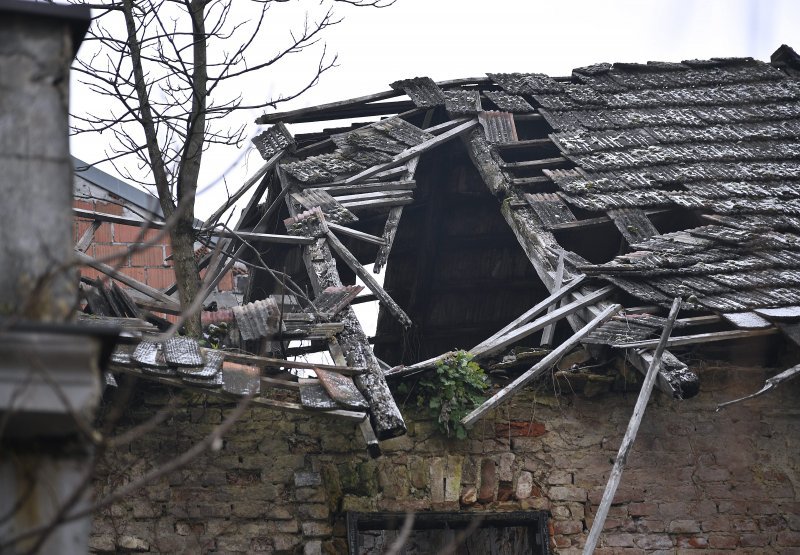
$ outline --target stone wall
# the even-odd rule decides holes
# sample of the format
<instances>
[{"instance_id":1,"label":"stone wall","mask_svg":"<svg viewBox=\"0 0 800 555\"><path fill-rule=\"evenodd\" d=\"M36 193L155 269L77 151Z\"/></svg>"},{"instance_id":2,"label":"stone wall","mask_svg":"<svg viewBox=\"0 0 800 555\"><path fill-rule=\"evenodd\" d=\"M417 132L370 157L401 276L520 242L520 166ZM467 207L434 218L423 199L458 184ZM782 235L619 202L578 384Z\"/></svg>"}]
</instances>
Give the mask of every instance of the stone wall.
<instances>
[{"instance_id":1,"label":"stone wall","mask_svg":"<svg viewBox=\"0 0 800 555\"><path fill-rule=\"evenodd\" d=\"M634 386L629 392L586 388L579 394L566 393L569 384L560 383L561 395L553 394L553 384L541 382L537 388L524 391L479 424L464 442L442 438L432 422L409 414L409 435L382 443L384 457L371 460L356 426L320 416L298 416L262 409L250 409L218 449L96 516L92 544L95 553L120 549L169 553L346 553L344 511L474 511L547 510L552 550L559 554L580 552L637 396ZM697 369L703 381L699 396L679 403L656 393L647 411L596 553L682 552L800 553L800 492L798 395L800 383L787 384L780 390L716 413L716 403L756 390L771 373L762 369L706 366ZM99 495L139 475L184 450L207 434L230 409L190 395L172 419L107 459L97 484ZM168 400L169 391L150 388L131 414L131 423L143 420Z\"/></svg>"}]
</instances>

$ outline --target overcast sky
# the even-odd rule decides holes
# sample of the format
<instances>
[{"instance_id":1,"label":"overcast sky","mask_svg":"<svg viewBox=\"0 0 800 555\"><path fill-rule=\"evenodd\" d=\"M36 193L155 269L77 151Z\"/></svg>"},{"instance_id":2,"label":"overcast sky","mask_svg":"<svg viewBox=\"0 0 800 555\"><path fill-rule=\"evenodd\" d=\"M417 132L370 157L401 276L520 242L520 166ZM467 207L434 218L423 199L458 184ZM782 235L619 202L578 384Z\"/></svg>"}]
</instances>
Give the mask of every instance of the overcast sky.
<instances>
[{"instance_id":1,"label":"overcast sky","mask_svg":"<svg viewBox=\"0 0 800 555\"><path fill-rule=\"evenodd\" d=\"M319 85L299 99L281 106L282 110L329 102L385 90L393 80L424 75L437 80L483 75L487 72L541 72L553 75L569 75L572 68L599 62L679 61L683 59L722 56L751 56L766 60L782 42L800 48L800 0L483 0L398 0L393 7L378 10L338 6L337 11L346 20L329 30L325 38L329 52L337 52L339 67L325 74ZM261 160L247 145L212 150L204 159L203 184L216 183L198 199L197 217L206 217L225 197L225 184L216 178L233 165L234 169L226 173L226 183L232 189L256 169ZM282 67L242 84L242 88L256 91L266 97L276 97L306 79L316 52L305 58L297 57ZM319 3L315 0L277 4L270 27L265 30L263 52L271 52L291 22L300 22L306 9L318 14ZM89 162L99 159L104 148L102 136L72 142L73 154ZM90 104L95 111L98 105L73 80L72 105L79 110ZM242 120L252 122L261 112L242 114ZM259 129L251 124L248 135L255 135Z\"/></svg>"}]
</instances>

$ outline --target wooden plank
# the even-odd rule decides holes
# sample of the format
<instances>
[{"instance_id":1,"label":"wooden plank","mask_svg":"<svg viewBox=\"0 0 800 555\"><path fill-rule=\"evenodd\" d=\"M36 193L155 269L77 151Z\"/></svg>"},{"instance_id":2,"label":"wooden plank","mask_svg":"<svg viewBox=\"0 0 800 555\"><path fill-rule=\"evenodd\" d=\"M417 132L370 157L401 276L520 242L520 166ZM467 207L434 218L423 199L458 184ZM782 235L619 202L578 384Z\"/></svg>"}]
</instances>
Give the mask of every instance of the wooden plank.
<instances>
[{"instance_id":1,"label":"wooden plank","mask_svg":"<svg viewBox=\"0 0 800 555\"><path fill-rule=\"evenodd\" d=\"M328 227L331 231L367 242L383 246L385 245L385 241L383 238L374 236L357 230L336 224L328 223Z\"/></svg>"},{"instance_id":2,"label":"wooden plank","mask_svg":"<svg viewBox=\"0 0 800 555\"><path fill-rule=\"evenodd\" d=\"M670 347L699 344L736 339L742 339L769 335L779 332L776 328L772 327L767 329L745 329L714 332L684 336L677 336L669 339L667 346ZM652 348L658 345L658 340L645 340L636 342L622 343L613 345L614 348L623 348L627 349L642 348Z\"/></svg>"},{"instance_id":3,"label":"wooden plank","mask_svg":"<svg viewBox=\"0 0 800 555\"><path fill-rule=\"evenodd\" d=\"M577 229L585 229L591 227L609 224L613 220L608 216L604 215L598 217L575 221L557 225L551 228L551 231L565 231ZM670 211L670 209L654 209L652 210L645 210L644 213L649 216L662 214Z\"/></svg>"},{"instance_id":4,"label":"wooden plank","mask_svg":"<svg viewBox=\"0 0 800 555\"><path fill-rule=\"evenodd\" d=\"M359 277L372 292L377 296L379 300L402 325L407 328L411 326L411 320L404 312L372 276L358 261L336 237L333 233L328 232L327 237L328 242L331 247L338 255Z\"/></svg>"},{"instance_id":5,"label":"wooden plank","mask_svg":"<svg viewBox=\"0 0 800 555\"><path fill-rule=\"evenodd\" d=\"M358 221L358 218L329 194L327 192L317 189L303 189L289 194L290 198L308 210L319 207L325 215L326 220L336 223L349 223Z\"/></svg>"},{"instance_id":6,"label":"wooden plank","mask_svg":"<svg viewBox=\"0 0 800 555\"><path fill-rule=\"evenodd\" d=\"M347 107L360 106L367 103L389 99L403 95L403 91L390 90L358 97L350 99L287 111L261 115L256 121L257 124L261 125L279 122L294 123L299 117L324 113Z\"/></svg>"},{"instance_id":7,"label":"wooden plank","mask_svg":"<svg viewBox=\"0 0 800 555\"><path fill-rule=\"evenodd\" d=\"M266 367L279 368L296 368L313 370L317 368L352 376L356 376L364 373L364 369L360 368L341 365L330 365L287 360L276 358L252 355L230 352L225 351L225 360L238 361ZM204 354L209 350L203 349Z\"/></svg>"},{"instance_id":8,"label":"wooden plank","mask_svg":"<svg viewBox=\"0 0 800 555\"><path fill-rule=\"evenodd\" d=\"M384 244L380 248L373 266L373 273L378 274L386 264L398 229L403 210L403 206L395 206L390 209L384 228L383 237Z\"/></svg>"},{"instance_id":9,"label":"wooden plank","mask_svg":"<svg viewBox=\"0 0 800 555\"><path fill-rule=\"evenodd\" d=\"M377 458L381 456L382 452L376 435L369 420L370 419L364 419L359 424L359 428L366 443L368 452L371 458Z\"/></svg>"},{"instance_id":10,"label":"wooden plank","mask_svg":"<svg viewBox=\"0 0 800 555\"><path fill-rule=\"evenodd\" d=\"M642 209L615 209L606 212L629 245L634 245L660 234Z\"/></svg>"},{"instance_id":11,"label":"wooden plank","mask_svg":"<svg viewBox=\"0 0 800 555\"><path fill-rule=\"evenodd\" d=\"M336 200L344 205L353 201L369 200L390 198L407 197L413 194L408 190L395 190L391 191L376 191L343 195L335 197Z\"/></svg>"},{"instance_id":12,"label":"wooden plank","mask_svg":"<svg viewBox=\"0 0 800 555\"><path fill-rule=\"evenodd\" d=\"M584 275L578 275L567 284L557 289L547 297L528 310L491 336L469 351L473 351L523 325L527 323L547 309L560 301L574 290L588 278Z\"/></svg>"},{"instance_id":13,"label":"wooden plank","mask_svg":"<svg viewBox=\"0 0 800 555\"><path fill-rule=\"evenodd\" d=\"M607 307L597 316L566 341L552 351L538 363L502 389L462 419L461 423L467 427L473 426L476 421L503 402L511 395L555 365L559 360L593 330L608 320L617 312L622 309L621 305L615 304Z\"/></svg>"},{"instance_id":14,"label":"wooden plank","mask_svg":"<svg viewBox=\"0 0 800 555\"><path fill-rule=\"evenodd\" d=\"M245 241L252 242L262 242L282 244L307 245L313 243L314 237L309 237L294 235L273 234L245 232L239 231L233 232L225 230L211 230L207 232L212 236L227 238L240 238Z\"/></svg>"},{"instance_id":15,"label":"wooden plank","mask_svg":"<svg viewBox=\"0 0 800 555\"><path fill-rule=\"evenodd\" d=\"M114 371L118 371L167 385L173 386L223 399L236 399L240 396L207 387L186 384L179 379L145 374L139 369L120 366L114 366ZM259 397L253 397L249 402L256 406L307 415L317 414L304 408L300 404ZM341 410L325 411L324 415L359 423L363 421L367 415L363 412Z\"/></svg>"},{"instance_id":16,"label":"wooden plank","mask_svg":"<svg viewBox=\"0 0 800 555\"><path fill-rule=\"evenodd\" d=\"M639 393L631 418L621 444L599 506L594 518L592 526L583 550L583 555L592 555L597 544L623 472L627 459L632 448L646 408L658 375L662 356L671 333L681 305L681 298L677 296L674 300L665 325L657 345L652 362L649 367L644 381Z\"/></svg>"},{"instance_id":17,"label":"wooden plank","mask_svg":"<svg viewBox=\"0 0 800 555\"><path fill-rule=\"evenodd\" d=\"M485 344L479 348L471 351L476 359L484 358L536 332L550 324L578 311L583 308L596 303L611 294L614 290L614 286L607 286L561 307L529 323L523 325L492 341Z\"/></svg>"},{"instance_id":18,"label":"wooden plank","mask_svg":"<svg viewBox=\"0 0 800 555\"><path fill-rule=\"evenodd\" d=\"M350 285L352 286L334 287L329 287L324 290L316 297L312 303L318 313L325 315L329 318L335 315L349 305L365 287L358 285Z\"/></svg>"},{"instance_id":19,"label":"wooden plank","mask_svg":"<svg viewBox=\"0 0 800 555\"><path fill-rule=\"evenodd\" d=\"M382 171L398 166L423 153L467 132L479 124L476 118L468 121L433 138L418 145L409 148L395 156L391 161L380 164L367 169L344 180L344 183L348 184L359 183L373 176Z\"/></svg>"},{"instance_id":20,"label":"wooden plank","mask_svg":"<svg viewBox=\"0 0 800 555\"><path fill-rule=\"evenodd\" d=\"M368 408L368 404L361 393L355 385L352 378L316 368L315 372L319 381L331 399L343 407L351 409L364 409Z\"/></svg>"},{"instance_id":21,"label":"wooden plank","mask_svg":"<svg viewBox=\"0 0 800 555\"><path fill-rule=\"evenodd\" d=\"M510 170L519 169L524 169L547 168L558 166L562 166L566 164L571 164L573 163L563 157L552 157L543 159L515 162L504 162L500 164L501 168Z\"/></svg>"},{"instance_id":22,"label":"wooden plank","mask_svg":"<svg viewBox=\"0 0 800 555\"><path fill-rule=\"evenodd\" d=\"M111 307L106 299L98 290L97 286L91 285L80 284L80 289L86 298L89 308L93 315L110 317L114 315Z\"/></svg>"},{"instance_id":23,"label":"wooden plank","mask_svg":"<svg viewBox=\"0 0 800 555\"><path fill-rule=\"evenodd\" d=\"M300 386L299 382L287 379L274 378L270 377L261 377L260 380L263 386L272 387L290 390L299 392L301 386Z\"/></svg>"},{"instance_id":24,"label":"wooden plank","mask_svg":"<svg viewBox=\"0 0 800 555\"><path fill-rule=\"evenodd\" d=\"M393 191L400 190L409 191L416 188L416 181L412 179L400 179L402 180L390 181L368 182L351 185L327 185L316 188L327 192L336 198L340 195L343 195L381 191Z\"/></svg>"},{"instance_id":25,"label":"wooden plank","mask_svg":"<svg viewBox=\"0 0 800 555\"><path fill-rule=\"evenodd\" d=\"M93 220L82 236L79 239L74 248L77 250L85 253L88 248L93 240L95 232L103 224L98 220Z\"/></svg>"},{"instance_id":26,"label":"wooden plank","mask_svg":"<svg viewBox=\"0 0 800 555\"><path fill-rule=\"evenodd\" d=\"M492 146L496 149L501 151L520 150L531 148L547 146L555 146L553 142L548 138L542 138L540 139L533 139L502 143L496 143Z\"/></svg>"},{"instance_id":27,"label":"wooden plank","mask_svg":"<svg viewBox=\"0 0 800 555\"><path fill-rule=\"evenodd\" d=\"M564 252L563 249L559 256L553 288L558 291L563 288L564 264ZM540 345L543 346L548 346L552 345L556 326L555 323L547 326L543 329ZM558 302L551 304L546 311L549 313L556 309Z\"/></svg>"},{"instance_id":28,"label":"wooden plank","mask_svg":"<svg viewBox=\"0 0 800 555\"><path fill-rule=\"evenodd\" d=\"M406 195L408 196L396 197L389 197L384 199L380 199L357 201L344 202L342 205L349 210L355 211L369 209L403 206L413 203L413 197Z\"/></svg>"},{"instance_id":29,"label":"wooden plank","mask_svg":"<svg viewBox=\"0 0 800 555\"><path fill-rule=\"evenodd\" d=\"M136 280L118 271L112 267L103 263L97 261L93 258L79 251L74 251L78 261L95 269L148 296L169 306L175 307L179 307L175 300L158 290Z\"/></svg>"}]
</instances>

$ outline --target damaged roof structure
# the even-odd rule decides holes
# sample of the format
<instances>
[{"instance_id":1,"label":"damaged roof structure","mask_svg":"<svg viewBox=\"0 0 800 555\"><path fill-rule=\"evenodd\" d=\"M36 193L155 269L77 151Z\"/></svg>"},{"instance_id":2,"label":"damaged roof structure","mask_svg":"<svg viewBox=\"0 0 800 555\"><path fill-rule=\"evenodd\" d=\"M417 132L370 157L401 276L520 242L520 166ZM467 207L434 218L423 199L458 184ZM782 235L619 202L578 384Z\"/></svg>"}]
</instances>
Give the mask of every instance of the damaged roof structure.
<instances>
[{"instance_id":1,"label":"damaged roof structure","mask_svg":"<svg viewBox=\"0 0 800 555\"><path fill-rule=\"evenodd\" d=\"M170 359L171 342L144 343L116 354L116 368L168 383L235 394L258 393L264 404L278 409L321 412L360 421L369 445L405 433L405 424L385 381L428 370L452 348L465 349L490 368L528 369L463 421L469 425L580 345L598 359L618 354L646 373L674 298L680 298L681 314L660 358L657 387L673 398L689 398L697 393L699 378L674 352L692 346L784 336L792 342L800 341L800 171L800 57L783 45L768 64L748 58L718 58L677 63L599 64L574 70L570 77L556 78L534 73L497 74L438 83L426 77L396 81L388 92L260 117L257 123L270 126L253 141L266 162L220 211L252 189L252 199L223 241L219 258L253 258L244 241L253 241L263 262L291 277L300 287L286 296L286 284L273 273L253 269L249 305L230 316L259 355L224 354L228 369L208 351L189 346L195 364ZM352 310L357 276L381 306L377 335L368 338ZM290 339L309 339L305 352L328 350L336 364L325 366L272 357ZM287 125L358 118L369 121L293 136ZM280 369L314 368L316 379L297 379ZM382 286L363 265L387 272Z\"/></svg>"}]
</instances>

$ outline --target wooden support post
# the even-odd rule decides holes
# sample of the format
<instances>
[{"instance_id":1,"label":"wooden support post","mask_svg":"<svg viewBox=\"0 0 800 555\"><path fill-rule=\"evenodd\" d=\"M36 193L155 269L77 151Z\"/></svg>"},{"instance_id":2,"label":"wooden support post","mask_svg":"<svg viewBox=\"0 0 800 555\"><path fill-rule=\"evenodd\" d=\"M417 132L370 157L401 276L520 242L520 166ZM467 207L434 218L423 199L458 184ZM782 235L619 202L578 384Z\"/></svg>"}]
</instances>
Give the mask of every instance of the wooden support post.
<instances>
[{"instance_id":1,"label":"wooden support post","mask_svg":"<svg viewBox=\"0 0 800 555\"><path fill-rule=\"evenodd\" d=\"M578 331L569 339L560 345L539 362L466 416L460 421L464 426L471 427L480 418L503 402L508 397L555 365L561 357L565 354L596 328L608 320L621 309L621 305L616 304L609 306L585 326Z\"/></svg>"},{"instance_id":2,"label":"wooden support post","mask_svg":"<svg viewBox=\"0 0 800 555\"><path fill-rule=\"evenodd\" d=\"M616 459L583 551L583 555L591 555L595 549L607 515L619 484L626 461L634 442L661 365L661 358L671 333L681 305L680 297L674 299L669 315L643 383L626 432L624 436Z\"/></svg>"},{"instance_id":3,"label":"wooden support post","mask_svg":"<svg viewBox=\"0 0 800 555\"><path fill-rule=\"evenodd\" d=\"M84 233L77 242L75 246L75 250L85 253L87 249L90 245L94 238L94 234L100 226L102 222L101 221L94 219Z\"/></svg>"}]
</instances>

